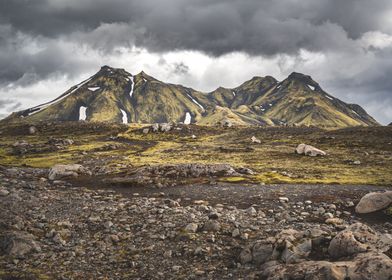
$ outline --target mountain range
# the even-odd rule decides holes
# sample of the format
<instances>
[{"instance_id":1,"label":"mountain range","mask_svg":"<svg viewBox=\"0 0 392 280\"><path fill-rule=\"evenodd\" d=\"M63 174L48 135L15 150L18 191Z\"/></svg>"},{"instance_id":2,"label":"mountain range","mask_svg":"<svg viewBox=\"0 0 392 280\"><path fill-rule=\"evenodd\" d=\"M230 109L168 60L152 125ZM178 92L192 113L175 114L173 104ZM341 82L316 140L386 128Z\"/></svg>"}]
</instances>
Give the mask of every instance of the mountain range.
<instances>
[{"instance_id":1,"label":"mountain range","mask_svg":"<svg viewBox=\"0 0 392 280\"><path fill-rule=\"evenodd\" d=\"M134 76L123 69L118 69L107 66L103 66L96 74L79 84L74 86L54 100L28 109L13 113L4 120L9 121L16 121L25 120L33 122L38 121L87 121L133 123L154 123L173 122L194 123L202 125L215 125L228 121L236 125L288 125L328 127L366 126L379 125L363 108L355 104L348 104L334 97L323 90L320 85L309 76L299 73L291 73L284 81L279 81L270 76L260 77L254 77L235 88L228 88L220 87L213 91L206 93L184 86L162 82L142 72Z\"/></svg>"}]
</instances>

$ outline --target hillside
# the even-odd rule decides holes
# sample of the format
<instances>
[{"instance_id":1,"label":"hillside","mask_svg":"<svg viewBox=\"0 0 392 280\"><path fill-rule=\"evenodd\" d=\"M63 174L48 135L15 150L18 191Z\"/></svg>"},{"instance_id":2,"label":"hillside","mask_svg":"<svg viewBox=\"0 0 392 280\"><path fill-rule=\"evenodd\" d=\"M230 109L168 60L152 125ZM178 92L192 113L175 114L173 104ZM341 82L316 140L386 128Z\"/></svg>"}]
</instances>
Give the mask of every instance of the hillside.
<instances>
[{"instance_id":1,"label":"hillside","mask_svg":"<svg viewBox=\"0 0 392 280\"><path fill-rule=\"evenodd\" d=\"M6 121L17 121L26 120L31 122L44 121L76 121L81 120L103 122L130 123L145 123L182 122L186 124L193 123L208 125L215 125L227 120L239 125L297 125L327 127L370 126L379 124L357 104L347 104L325 92L311 77L298 73L293 73L287 78L281 82L270 76L262 77L254 77L250 80L233 89L220 87L212 92L205 93L186 87L162 82L142 72L136 75L132 75L124 70L103 66L98 73L79 84L71 88L55 100L29 109L14 113L8 117Z\"/></svg>"}]
</instances>

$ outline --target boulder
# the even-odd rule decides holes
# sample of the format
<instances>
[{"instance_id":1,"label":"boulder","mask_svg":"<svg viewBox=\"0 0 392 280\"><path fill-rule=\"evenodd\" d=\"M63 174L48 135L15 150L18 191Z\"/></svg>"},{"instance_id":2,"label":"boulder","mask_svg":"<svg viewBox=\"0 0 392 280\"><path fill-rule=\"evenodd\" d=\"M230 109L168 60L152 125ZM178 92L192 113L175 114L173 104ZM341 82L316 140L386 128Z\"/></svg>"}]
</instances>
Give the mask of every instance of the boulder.
<instances>
[{"instance_id":1,"label":"boulder","mask_svg":"<svg viewBox=\"0 0 392 280\"><path fill-rule=\"evenodd\" d=\"M310 145L304 144L299 144L295 150L296 153L301 155L305 155L314 157L319 156L325 156L326 154L327 153Z\"/></svg>"},{"instance_id":2,"label":"boulder","mask_svg":"<svg viewBox=\"0 0 392 280\"><path fill-rule=\"evenodd\" d=\"M18 258L24 258L29 254L35 252L39 252L41 249L39 245L35 240L34 236L30 234L23 232L15 232L10 231L0 234L0 255L6 255Z\"/></svg>"},{"instance_id":3,"label":"boulder","mask_svg":"<svg viewBox=\"0 0 392 280\"><path fill-rule=\"evenodd\" d=\"M253 247L252 250L252 260L256 265L262 264L269 260L271 258L274 248L272 244L264 242L256 242Z\"/></svg>"},{"instance_id":4,"label":"boulder","mask_svg":"<svg viewBox=\"0 0 392 280\"><path fill-rule=\"evenodd\" d=\"M67 165L59 164L52 167L49 172L48 178L51 180L56 180L63 179L69 177L77 177L82 174L87 175L91 175L91 173L88 169L83 166L79 164L69 164Z\"/></svg>"},{"instance_id":5,"label":"boulder","mask_svg":"<svg viewBox=\"0 0 392 280\"><path fill-rule=\"evenodd\" d=\"M332 240L329 245L328 251L329 255L333 258L337 258L346 257L356 254L369 251L377 251L386 252L391 248L392 244L392 240L389 238L385 238L366 225L359 223L355 223L344 230L338 233Z\"/></svg>"},{"instance_id":6,"label":"boulder","mask_svg":"<svg viewBox=\"0 0 392 280\"><path fill-rule=\"evenodd\" d=\"M167 132L171 130L172 130L173 127L172 126L170 123L162 123L158 126L160 126L160 130L163 132Z\"/></svg>"},{"instance_id":7,"label":"boulder","mask_svg":"<svg viewBox=\"0 0 392 280\"><path fill-rule=\"evenodd\" d=\"M146 128L142 130L143 134L148 134L150 130L149 128Z\"/></svg>"},{"instance_id":8,"label":"boulder","mask_svg":"<svg viewBox=\"0 0 392 280\"><path fill-rule=\"evenodd\" d=\"M382 192L384 193L375 192L369 193L362 197L355 209L356 212L360 214L370 213L385 209L389 207L392 203L392 191Z\"/></svg>"},{"instance_id":9,"label":"boulder","mask_svg":"<svg viewBox=\"0 0 392 280\"><path fill-rule=\"evenodd\" d=\"M273 263L272 265L265 265L262 269L261 279L273 280L288 279L301 279L346 280L362 280L366 279L373 280L390 280L392 273L392 261L387 255L376 253L366 253L357 255L352 261L331 262L327 261L307 261L297 264L286 265Z\"/></svg>"},{"instance_id":10,"label":"boulder","mask_svg":"<svg viewBox=\"0 0 392 280\"><path fill-rule=\"evenodd\" d=\"M159 125L160 124L156 123L152 125L151 128L153 132L158 132L159 130Z\"/></svg>"}]
</instances>

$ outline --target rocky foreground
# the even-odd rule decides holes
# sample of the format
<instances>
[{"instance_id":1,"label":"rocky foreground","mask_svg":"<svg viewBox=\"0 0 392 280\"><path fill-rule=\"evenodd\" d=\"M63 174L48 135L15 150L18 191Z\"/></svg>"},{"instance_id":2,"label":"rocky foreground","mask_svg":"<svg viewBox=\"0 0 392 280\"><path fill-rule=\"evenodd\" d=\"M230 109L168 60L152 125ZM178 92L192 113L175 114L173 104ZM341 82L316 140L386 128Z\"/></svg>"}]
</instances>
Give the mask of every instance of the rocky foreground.
<instances>
[{"instance_id":1,"label":"rocky foreground","mask_svg":"<svg viewBox=\"0 0 392 280\"><path fill-rule=\"evenodd\" d=\"M376 187L354 187L352 192L341 186L319 187L302 186L225 186L221 185L170 187L148 191L144 188L122 191L90 189L72 185L69 181L57 180L53 173L50 181L48 169L16 168L1 168L0 176L0 279L352 279L392 279L392 225L390 217L381 211L370 217L356 215L354 209L362 195L373 190L383 191ZM364 208L375 206L364 201Z\"/></svg>"}]
</instances>

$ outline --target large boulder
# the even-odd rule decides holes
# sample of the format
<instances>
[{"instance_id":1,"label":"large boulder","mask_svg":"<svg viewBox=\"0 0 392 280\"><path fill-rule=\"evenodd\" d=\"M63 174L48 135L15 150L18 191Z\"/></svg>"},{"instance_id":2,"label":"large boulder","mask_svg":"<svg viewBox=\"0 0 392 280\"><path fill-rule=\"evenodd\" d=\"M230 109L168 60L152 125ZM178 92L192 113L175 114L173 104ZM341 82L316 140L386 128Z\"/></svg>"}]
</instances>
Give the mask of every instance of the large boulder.
<instances>
[{"instance_id":1,"label":"large boulder","mask_svg":"<svg viewBox=\"0 0 392 280\"><path fill-rule=\"evenodd\" d=\"M304 144L299 144L295 150L296 153L301 155L305 155L314 157L319 156L325 156L326 154L327 153L310 145Z\"/></svg>"},{"instance_id":2,"label":"large boulder","mask_svg":"<svg viewBox=\"0 0 392 280\"><path fill-rule=\"evenodd\" d=\"M351 261L332 262L326 261L307 261L296 264L286 265L273 263L262 268L261 279L273 280L288 279L302 279L306 280L310 279L323 280L344 280L348 279L353 280L390 280L392 273L392 260L386 255L378 253L365 253L363 254L359 254Z\"/></svg>"},{"instance_id":3,"label":"large boulder","mask_svg":"<svg viewBox=\"0 0 392 280\"><path fill-rule=\"evenodd\" d=\"M83 166L79 164L69 164L65 165L63 164L59 164L54 166L50 169L48 178L51 180L56 180L63 179L69 177L77 177L82 174L87 175L91 175L91 173L88 169Z\"/></svg>"},{"instance_id":4,"label":"large boulder","mask_svg":"<svg viewBox=\"0 0 392 280\"><path fill-rule=\"evenodd\" d=\"M385 208L389 207L392 203L392 191L388 191L383 193L375 192L369 193L362 197L355 209L356 212L360 214L370 213L385 209Z\"/></svg>"},{"instance_id":5,"label":"large boulder","mask_svg":"<svg viewBox=\"0 0 392 280\"><path fill-rule=\"evenodd\" d=\"M330 243L328 250L329 255L333 258L347 257L352 255L369 251L377 251L386 252L391 248L392 244L392 240L389 238L379 234L369 227L361 223L355 223L344 230L340 232L334 237Z\"/></svg>"},{"instance_id":6,"label":"large boulder","mask_svg":"<svg viewBox=\"0 0 392 280\"><path fill-rule=\"evenodd\" d=\"M0 255L5 255L14 257L18 258L22 258L26 257L29 253L39 252L41 249L38 242L36 242L34 236L30 234L23 232L19 232L7 231L0 234Z\"/></svg>"},{"instance_id":7,"label":"large boulder","mask_svg":"<svg viewBox=\"0 0 392 280\"><path fill-rule=\"evenodd\" d=\"M278 260L288 264L289 263L295 263L307 258L312 250L312 242L311 238L305 236L305 232L301 232L291 229L286 229L277 234L276 238L257 241L243 249L239 256L240 263L245 263L252 262L258 265L266 262L270 260Z\"/></svg>"}]
</instances>

